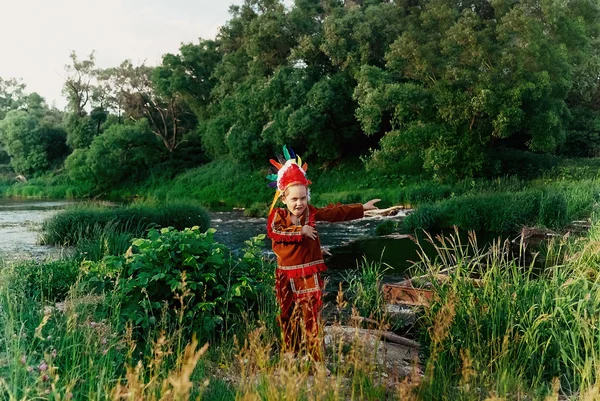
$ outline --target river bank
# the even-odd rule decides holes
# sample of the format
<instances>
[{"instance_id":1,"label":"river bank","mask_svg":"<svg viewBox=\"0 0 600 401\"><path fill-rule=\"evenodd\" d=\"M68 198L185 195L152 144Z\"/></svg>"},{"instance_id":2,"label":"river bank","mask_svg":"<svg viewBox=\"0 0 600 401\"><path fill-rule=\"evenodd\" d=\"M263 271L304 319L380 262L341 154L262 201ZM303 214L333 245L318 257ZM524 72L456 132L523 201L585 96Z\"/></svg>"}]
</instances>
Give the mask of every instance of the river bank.
<instances>
[{"instance_id":1,"label":"river bank","mask_svg":"<svg viewBox=\"0 0 600 401\"><path fill-rule=\"evenodd\" d=\"M560 159L550 167L528 166L529 170L493 179L475 179L446 183L421 180L404 176L380 174L366 171L361 163L350 163L328 168L311 168L309 175L313 181L311 202L318 207L332 203L347 203L362 202L374 198L381 198L380 207L399 205L418 208L402 224L389 225L380 233L409 232L416 230L442 230L456 226L465 230L480 230L496 233L514 232L525 226L534 226L560 230L566 228L572 221L587 218L592 214L600 197L600 184L599 177L600 159ZM267 170L248 171L227 160L220 160L185 172L172 178L153 176L143 182L125 183L122 187L99 191L80 183L76 184L63 175L50 175L18 183L7 180L0 182L0 193L2 197L78 199L100 198L120 201L142 199L164 202L187 201L215 210L245 208L247 215L258 217L265 216L274 193L266 185Z\"/></svg>"}]
</instances>

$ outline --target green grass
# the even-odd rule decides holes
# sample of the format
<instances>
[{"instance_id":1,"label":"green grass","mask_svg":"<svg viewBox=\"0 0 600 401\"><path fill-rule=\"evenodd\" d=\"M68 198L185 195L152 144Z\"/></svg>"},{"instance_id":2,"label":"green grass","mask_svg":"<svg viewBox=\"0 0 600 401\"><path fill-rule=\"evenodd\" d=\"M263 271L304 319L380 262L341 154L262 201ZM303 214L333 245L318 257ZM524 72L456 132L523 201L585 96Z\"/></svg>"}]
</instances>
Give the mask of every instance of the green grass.
<instances>
[{"instance_id":1,"label":"green grass","mask_svg":"<svg viewBox=\"0 0 600 401\"><path fill-rule=\"evenodd\" d=\"M493 188L486 192L460 195L434 202L423 204L403 221L403 229L410 231L419 229L436 230L457 226L462 229L503 233L515 231L524 226L541 226L559 230L574 220L588 217L596 210L600 194L600 180L590 179L578 181L556 181L545 183L533 183L530 188L517 191L497 191Z\"/></svg>"},{"instance_id":2,"label":"green grass","mask_svg":"<svg viewBox=\"0 0 600 401\"><path fill-rule=\"evenodd\" d=\"M482 400L495 397L507 399L546 400L548 395L573 400L593 399L600 387L600 222L596 219L586 238L560 238L546 247L541 256L544 267L524 261L518 249L512 251L499 242L489 249L480 249L473 234L465 244L458 235L433 240L437 254L424 256L411 270L432 284L437 296L432 306L424 308L415 328L420 332L422 377L416 370L412 379L387 387L381 368L372 362L376 355L356 337L353 343L330 347L330 379L301 360L280 355L278 334L273 321L268 328L250 315L238 326L236 340L216 336L206 352L198 352L200 345L184 334L187 328L176 326L167 332L160 322L147 332L143 342L134 343L130 329L121 330L120 311L122 304L109 287L91 292L85 282L88 277L75 258L51 262L20 261L13 264L2 263L0 278L0 399L114 399L116 393L136 394L137 399L225 400L242 399L321 399ZM382 318L383 309L380 286L384 270L382 264L362 262L351 279L351 289L346 295L365 317ZM273 320L272 294L265 294L261 315ZM189 390L172 397L167 394L178 391L177 383L190 383ZM436 274L443 269L449 269L448 280L438 281Z\"/></svg>"},{"instance_id":3,"label":"green grass","mask_svg":"<svg viewBox=\"0 0 600 401\"><path fill-rule=\"evenodd\" d=\"M107 207L96 204L82 204L71 207L55 215L42 224L42 243L65 246L81 246L80 250L87 247L90 251L105 253L97 247L104 247L110 250L109 254L118 254L123 252L129 240L135 236L141 236L148 227L173 227L181 229L198 225L204 231L210 227L210 219L207 213L202 207L189 203L171 203L165 204L146 202L120 207Z\"/></svg>"},{"instance_id":4,"label":"green grass","mask_svg":"<svg viewBox=\"0 0 600 401\"><path fill-rule=\"evenodd\" d=\"M600 236L600 224L596 223L585 240L572 241L565 237L551 245L549 253L562 256L546 259L549 263L544 271L514 257L503 244L497 243L488 251L478 249L474 235L469 245L461 243L458 235L434 240L438 257L422 257L420 273L434 275L442 269L450 269L450 280L439 282L432 278L438 297L430 309L426 309L423 321L422 339L429 355L426 372L427 379L419 391L422 399L471 399L475 389L486 389L480 396L492 395L516 399L528 394L537 399L552 389L554 380L559 380L560 394L577 397L598 384L600 377L600 337L598 331L600 304L600 258L597 252ZM473 282L470 277L477 277L481 281Z\"/></svg>"}]
</instances>

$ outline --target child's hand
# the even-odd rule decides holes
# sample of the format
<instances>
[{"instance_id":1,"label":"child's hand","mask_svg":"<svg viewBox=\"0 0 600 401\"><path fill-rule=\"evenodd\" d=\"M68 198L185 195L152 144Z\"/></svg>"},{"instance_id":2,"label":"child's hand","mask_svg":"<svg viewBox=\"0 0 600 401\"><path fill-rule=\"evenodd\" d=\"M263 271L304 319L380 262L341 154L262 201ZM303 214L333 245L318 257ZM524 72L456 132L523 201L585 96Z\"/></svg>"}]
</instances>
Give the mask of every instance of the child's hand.
<instances>
[{"instance_id":1,"label":"child's hand","mask_svg":"<svg viewBox=\"0 0 600 401\"><path fill-rule=\"evenodd\" d=\"M363 204L363 209L364 211L378 209L374 204L380 201L382 199L373 199Z\"/></svg>"},{"instance_id":2,"label":"child's hand","mask_svg":"<svg viewBox=\"0 0 600 401\"><path fill-rule=\"evenodd\" d=\"M316 239L317 235L316 229L313 227L308 225L304 225L302 228L301 233L311 239Z\"/></svg>"}]
</instances>

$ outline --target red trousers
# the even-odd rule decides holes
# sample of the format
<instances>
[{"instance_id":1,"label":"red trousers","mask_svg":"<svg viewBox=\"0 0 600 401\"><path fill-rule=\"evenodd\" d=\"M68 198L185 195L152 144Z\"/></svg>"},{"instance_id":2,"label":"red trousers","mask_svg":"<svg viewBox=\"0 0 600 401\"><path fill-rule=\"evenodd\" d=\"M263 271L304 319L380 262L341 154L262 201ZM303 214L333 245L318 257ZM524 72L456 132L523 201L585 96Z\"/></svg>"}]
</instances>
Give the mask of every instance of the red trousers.
<instances>
[{"instance_id":1,"label":"red trousers","mask_svg":"<svg viewBox=\"0 0 600 401\"><path fill-rule=\"evenodd\" d=\"M319 336L319 321L322 304L322 294L323 282L319 273L297 278L289 278L283 273L277 271L276 280L276 296L281 309L279 321L283 337L283 349L285 353L291 351L298 354L306 353L316 361L323 361L322 345Z\"/></svg>"}]
</instances>

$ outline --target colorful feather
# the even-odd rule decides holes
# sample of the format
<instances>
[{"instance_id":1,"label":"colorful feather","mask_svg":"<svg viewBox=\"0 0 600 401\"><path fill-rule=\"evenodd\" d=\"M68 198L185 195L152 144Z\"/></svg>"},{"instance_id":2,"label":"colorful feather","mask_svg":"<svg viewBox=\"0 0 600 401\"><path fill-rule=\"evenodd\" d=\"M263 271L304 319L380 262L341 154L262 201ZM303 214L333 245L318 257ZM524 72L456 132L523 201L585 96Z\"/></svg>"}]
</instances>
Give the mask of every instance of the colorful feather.
<instances>
[{"instance_id":1,"label":"colorful feather","mask_svg":"<svg viewBox=\"0 0 600 401\"><path fill-rule=\"evenodd\" d=\"M276 203L278 198L279 198L281 192L277 189L275 192L275 194L271 205L269 210L269 214L267 215L270 215Z\"/></svg>"},{"instance_id":2,"label":"colorful feather","mask_svg":"<svg viewBox=\"0 0 600 401\"><path fill-rule=\"evenodd\" d=\"M290 154L287 149L286 145L283 145L283 154L286 160L290 160L291 158Z\"/></svg>"},{"instance_id":3,"label":"colorful feather","mask_svg":"<svg viewBox=\"0 0 600 401\"><path fill-rule=\"evenodd\" d=\"M281 169L283 165L275 160L274 159L270 159L270 162L275 168L276 166L277 170Z\"/></svg>"},{"instance_id":4,"label":"colorful feather","mask_svg":"<svg viewBox=\"0 0 600 401\"><path fill-rule=\"evenodd\" d=\"M271 181L276 181L278 177L278 175L276 174L270 174L265 177Z\"/></svg>"},{"instance_id":5,"label":"colorful feather","mask_svg":"<svg viewBox=\"0 0 600 401\"><path fill-rule=\"evenodd\" d=\"M307 163L304 163L302 166L302 168L304 171L305 172L307 171L308 167Z\"/></svg>"},{"instance_id":6,"label":"colorful feather","mask_svg":"<svg viewBox=\"0 0 600 401\"><path fill-rule=\"evenodd\" d=\"M275 181L271 181L273 182L268 183L268 187L271 188L277 188L277 182Z\"/></svg>"}]
</instances>

